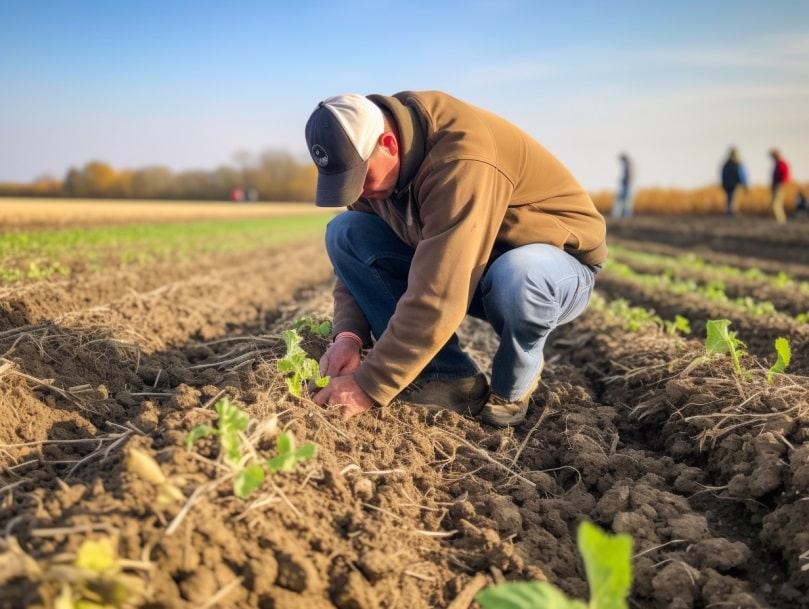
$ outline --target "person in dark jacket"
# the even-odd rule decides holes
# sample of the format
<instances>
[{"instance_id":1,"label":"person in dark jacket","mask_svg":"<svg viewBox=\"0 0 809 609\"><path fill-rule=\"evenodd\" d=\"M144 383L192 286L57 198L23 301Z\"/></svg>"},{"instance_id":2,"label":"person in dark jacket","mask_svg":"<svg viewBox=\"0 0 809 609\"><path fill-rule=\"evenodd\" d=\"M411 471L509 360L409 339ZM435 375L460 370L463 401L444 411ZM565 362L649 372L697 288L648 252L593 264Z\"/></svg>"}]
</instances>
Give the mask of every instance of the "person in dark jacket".
<instances>
[{"instance_id":1,"label":"person in dark jacket","mask_svg":"<svg viewBox=\"0 0 809 609\"><path fill-rule=\"evenodd\" d=\"M553 329L578 317L589 304L596 274L607 257L606 224L585 189L555 156L527 133L501 117L440 91L404 91L391 95L340 94L319 102L305 128L307 146L318 171L315 205L348 208L329 222L324 243L335 272L333 341L320 360L321 373L330 376L328 385L313 395L313 402L352 416L394 400L432 410L446 409L469 415L495 426L516 425L523 421L545 365L543 349ZM491 382L461 345L456 332L467 315L487 320L501 339L491 363Z\"/></svg>"},{"instance_id":2,"label":"person in dark jacket","mask_svg":"<svg viewBox=\"0 0 809 609\"><path fill-rule=\"evenodd\" d=\"M615 197L611 214L615 218L630 218L633 214L633 203L631 190L633 177L632 173L632 165L628 154L624 153L619 155L619 159L621 166L621 171L618 190Z\"/></svg>"},{"instance_id":3,"label":"person in dark jacket","mask_svg":"<svg viewBox=\"0 0 809 609\"><path fill-rule=\"evenodd\" d=\"M795 204L794 215L798 216L802 216L809 215L809 202L806 197L802 190L798 190L796 197Z\"/></svg>"},{"instance_id":4,"label":"person in dark jacket","mask_svg":"<svg viewBox=\"0 0 809 609\"><path fill-rule=\"evenodd\" d=\"M726 212L728 217L733 217L737 211L738 191L741 189L747 190L747 181L745 169L741 163L736 148L731 148L728 157L721 170L721 184L726 196Z\"/></svg>"}]
</instances>

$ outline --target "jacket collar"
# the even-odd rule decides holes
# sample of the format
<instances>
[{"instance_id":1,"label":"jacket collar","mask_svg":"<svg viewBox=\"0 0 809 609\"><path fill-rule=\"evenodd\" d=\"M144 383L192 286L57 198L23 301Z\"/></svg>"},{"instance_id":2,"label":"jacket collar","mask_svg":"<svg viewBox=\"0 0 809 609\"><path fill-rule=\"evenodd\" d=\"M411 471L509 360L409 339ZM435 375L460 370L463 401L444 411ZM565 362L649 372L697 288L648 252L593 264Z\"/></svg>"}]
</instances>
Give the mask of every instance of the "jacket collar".
<instances>
[{"instance_id":1,"label":"jacket collar","mask_svg":"<svg viewBox=\"0 0 809 609\"><path fill-rule=\"evenodd\" d=\"M378 95L374 94L367 97L372 101L390 114L397 126L400 150L400 171L396 187L395 195L406 189L417 173L425 157L425 126L415 108L402 102L398 97Z\"/></svg>"}]
</instances>

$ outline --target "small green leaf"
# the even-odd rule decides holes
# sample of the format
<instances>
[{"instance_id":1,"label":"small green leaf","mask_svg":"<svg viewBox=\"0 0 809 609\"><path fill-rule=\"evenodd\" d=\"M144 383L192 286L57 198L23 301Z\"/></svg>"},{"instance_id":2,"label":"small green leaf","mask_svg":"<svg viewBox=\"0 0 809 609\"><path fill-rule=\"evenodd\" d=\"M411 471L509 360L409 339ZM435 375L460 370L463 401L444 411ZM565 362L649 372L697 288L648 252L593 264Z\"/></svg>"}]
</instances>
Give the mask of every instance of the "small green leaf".
<instances>
[{"instance_id":1,"label":"small green leaf","mask_svg":"<svg viewBox=\"0 0 809 609\"><path fill-rule=\"evenodd\" d=\"M722 353L728 353L732 359L737 376L743 376L743 372L740 361L742 357L746 355L745 347L745 343L736 337L736 333L729 331L730 321L726 319L719 320L710 320L706 322L706 353L708 357Z\"/></svg>"},{"instance_id":2,"label":"small green leaf","mask_svg":"<svg viewBox=\"0 0 809 609\"><path fill-rule=\"evenodd\" d=\"M705 343L707 356L711 356L717 354L729 352L729 343L728 328L731 322L725 318L720 320L709 320L706 324L706 341Z\"/></svg>"},{"instance_id":3,"label":"small green leaf","mask_svg":"<svg viewBox=\"0 0 809 609\"><path fill-rule=\"evenodd\" d=\"M243 411L237 406L229 401L226 397L217 402L215 409L220 417L218 426L222 433L227 434L246 430L249 424L249 415Z\"/></svg>"},{"instance_id":4,"label":"small green leaf","mask_svg":"<svg viewBox=\"0 0 809 609\"><path fill-rule=\"evenodd\" d=\"M296 397L301 397L302 393L300 376L296 374L291 377L286 377L285 380L290 393L291 394Z\"/></svg>"},{"instance_id":5,"label":"small green leaf","mask_svg":"<svg viewBox=\"0 0 809 609\"><path fill-rule=\"evenodd\" d=\"M293 470L298 462L310 459L316 455L317 449L315 444L308 442L296 449L294 437L291 432L286 431L278 435L277 444L279 454L275 457L271 458L266 461L268 469L270 473L276 473L282 471L288 472Z\"/></svg>"},{"instance_id":6,"label":"small green leaf","mask_svg":"<svg viewBox=\"0 0 809 609\"><path fill-rule=\"evenodd\" d=\"M271 458L266 461L268 471L272 474L282 471L293 471L295 463L294 459L291 455L283 454Z\"/></svg>"},{"instance_id":7,"label":"small green leaf","mask_svg":"<svg viewBox=\"0 0 809 609\"><path fill-rule=\"evenodd\" d=\"M288 358L284 358L279 360L277 365L280 372L284 373L291 372L295 370L295 366L293 362Z\"/></svg>"},{"instance_id":8,"label":"small green leaf","mask_svg":"<svg viewBox=\"0 0 809 609\"><path fill-rule=\"evenodd\" d=\"M587 605L580 601L568 599L562 592L547 582L510 582L491 587L481 591L475 596L475 600L484 609L587 609Z\"/></svg>"},{"instance_id":9,"label":"small green leaf","mask_svg":"<svg viewBox=\"0 0 809 609\"><path fill-rule=\"evenodd\" d=\"M303 338L294 330L287 330L283 332L283 336L286 345L287 353L294 353L300 350L299 345Z\"/></svg>"},{"instance_id":10,"label":"small green leaf","mask_svg":"<svg viewBox=\"0 0 809 609\"><path fill-rule=\"evenodd\" d=\"M229 433L220 433L220 443L222 450L224 459L230 466L234 467L238 464L242 457L241 446L241 441L237 432L233 432Z\"/></svg>"},{"instance_id":11,"label":"small green leaf","mask_svg":"<svg viewBox=\"0 0 809 609\"><path fill-rule=\"evenodd\" d=\"M295 447L295 439L293 434L289 431L283 431L278 436L276 440L276 445L280 455L284 455L292 452Z\"/></svg>"},{"instance_id":12,"label":"small green leaf","mask_svg":"<svg viewBox=\"0 0 809 609\"><path fill-rule=\"evenodd\" d=\"M626 599L631 588L632 576L631 554L632 550L632 538L627 534L609 535L590 522L583 522L578 529L577 544L583 558L591 595L589 604L579 600L569 599L552 584L545 582L521 582L500 584L479 592L474 599L485 609L628 609Z\"/></svg>"},{"instance_id":13,"label":"small green leaf","mask_svg":"<svg viewBox=\"0 0 809 609\"><path fill-rule=\"evenodd\" d=\"M624 609L628 607L626 600L630 590L632 581L632 537L627 534L611 535L600 530L596 525L586 521L579 526L577 540L578 547L584 561L590 592L590 606L600 609Z\"/></svg>"},{"instance_id":14,"label":"small green leaf","mask_svg":"<svg viewBox=\"0 0 809 609\"><path fill-rule=\"evenodd\" d=\"M196 440L205 437L219 434L218 430L207 425L200 425L191 430L186 440L187 449L190 450Z\"/></svg>"},{"instance_id":15,"label":"small green leaf","mask_svg":"<svg viewBox=\"0 0 809 609\"><path fill-rule=\"evenodd\" d=\"M780 337L775 340L775 347L777 355L777 360L773 366L768 371L768 383L772 383L774 375L777 374L783 373L791 361L791 349L787 338Z\"/></svg>"},{"instance_id":16,"label":"small green leaf","mask_svg":"<svg viewBox=\"0 0 809 609\"><path fill-rule=\"evenodd\" d=\"M295 454L299 460L307 460L315 457L317 453L317 447L313 442L308 442L296 450Z\"/></svg>"},{"instance_id":17,"label":"small green leaf","mask_svg":"<svg viewBox=\"0 0 809 609\"><path fill-rule=\"evenodd\" d=\"M241 498L246 498L257 488L263 483L265 476L264 471L260 465L253 465L237 472L234 478L234 494Z\"/></svg>"}]
</instances>

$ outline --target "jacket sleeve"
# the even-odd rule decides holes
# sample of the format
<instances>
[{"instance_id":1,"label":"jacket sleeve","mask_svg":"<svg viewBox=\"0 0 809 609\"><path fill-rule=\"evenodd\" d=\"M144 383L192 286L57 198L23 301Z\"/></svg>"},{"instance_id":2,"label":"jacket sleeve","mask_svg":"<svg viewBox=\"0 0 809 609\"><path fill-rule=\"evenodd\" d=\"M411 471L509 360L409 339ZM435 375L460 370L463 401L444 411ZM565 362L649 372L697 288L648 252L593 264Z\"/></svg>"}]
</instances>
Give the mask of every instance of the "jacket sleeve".
<instances>
[{"instance_id":1,"label":"jacket sleeve","mask_svg":"<svg viewBox=\"0 0 809 609\"><path fill-rule=\"evenodd\" d=\"M338 277L333 288L333 299L334 303L332 337L340 333L346 331L352 332L361 338L366 346L371 343L371 336L370 327L363 313L350 292Z\"/></svg>"},{"instance_id":2,"label":"jacket sleeve","mask_svg":"<svg viewBox=\"0 0 809 609\"><path fill-rule=\"evenodd\" d=\"M400 300L387 328L355 374L356 381L374 400L383 405L388 403L417 376L447 342L463 321L474 292L487 264L513 189L511 183L489 163L472 160L445 160L441 167L433 167L418 186L423 239L416 247L408 279L408 288Z\"/></svg>"}]
</instances>

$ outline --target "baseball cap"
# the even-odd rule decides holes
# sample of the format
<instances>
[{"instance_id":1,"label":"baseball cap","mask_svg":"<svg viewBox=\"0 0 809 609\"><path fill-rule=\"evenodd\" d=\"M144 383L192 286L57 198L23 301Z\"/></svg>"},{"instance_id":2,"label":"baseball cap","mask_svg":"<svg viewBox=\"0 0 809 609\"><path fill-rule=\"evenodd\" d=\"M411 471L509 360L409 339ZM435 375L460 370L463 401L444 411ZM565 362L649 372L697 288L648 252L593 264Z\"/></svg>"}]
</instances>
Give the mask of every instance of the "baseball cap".
<instances>
[{"instance_id":1,"label":"baseball cap","mask_svg":"<svg viewBox=\"0 0 809 609\"><path fill-rule=\"evenodd\" d=\"M349 205L358 199L362 191L367 172L368 160L375 148L379 137L384 131L384 119L381 109L366 97L350 93L327 98L319 103L307 122L305 132L308 150L318 170L318 176L315 200L316 206L333 207Z\"/></svg>"}]
</instances>

